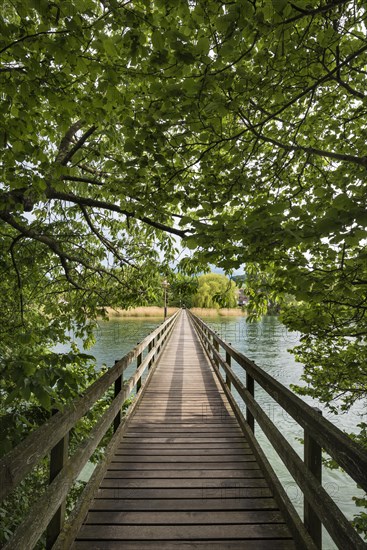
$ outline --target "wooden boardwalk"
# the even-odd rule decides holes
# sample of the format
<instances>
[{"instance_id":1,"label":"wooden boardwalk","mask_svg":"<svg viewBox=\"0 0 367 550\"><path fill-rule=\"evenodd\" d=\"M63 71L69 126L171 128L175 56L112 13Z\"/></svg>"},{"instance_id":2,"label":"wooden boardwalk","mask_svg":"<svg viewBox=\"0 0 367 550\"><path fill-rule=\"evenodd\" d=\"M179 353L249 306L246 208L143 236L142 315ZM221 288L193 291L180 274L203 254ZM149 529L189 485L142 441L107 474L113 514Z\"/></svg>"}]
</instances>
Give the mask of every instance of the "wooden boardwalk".
<instances>
[{"instance_id":1,"label":"wooden boardwalk","mask_svg":"<svg viewBox=\"0 0 367 550\"><path fill-rule=\"evenodd\" d=\"M93 501L86 518L73 545L73 550L132 549L210 549L287 550L296 547L260 468L246 441L202 347L186 316L183 312L176 326L153 376L133 417Z\"/></svg>"}]
</instances>

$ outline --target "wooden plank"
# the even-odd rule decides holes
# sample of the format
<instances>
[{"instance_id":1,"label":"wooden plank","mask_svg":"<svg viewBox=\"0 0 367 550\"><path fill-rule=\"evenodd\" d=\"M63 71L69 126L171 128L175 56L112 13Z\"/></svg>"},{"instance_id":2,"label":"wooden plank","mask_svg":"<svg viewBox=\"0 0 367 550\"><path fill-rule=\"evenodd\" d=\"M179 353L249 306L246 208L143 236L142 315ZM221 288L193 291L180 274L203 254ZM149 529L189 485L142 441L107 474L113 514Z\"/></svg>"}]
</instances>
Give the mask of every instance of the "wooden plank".
<instances>
[{"instance_id":1,"label":"wooden plank","mask_svg":"<svg viewBox=\"0 0 367 550\"><path fill-rule=\"evenodd\" d=\"M242 434L242 440L245 444L247 442L243 440L243 434L237 430L237 426L231 422L227 422L226 420L216 416L216 420L200 416L186 416L183 418L178 415L176 416L172 416L168 419L161 417L149 417L149 420L142 419L140 422L142 429L141 431L153 433L161 429L164 431L176 431L181 432L186 429L193 433L194 431L198 431L202 434L208 433L209 436L212 429L213 429L214 436L217 433L222 436L235 436L240 437ZM139 431L139 427L135 423L132 427L134 432Z\"/></svg>"},{"instance_id":2,"label":"wooden plank","mask_svg":"<svg viewBox=\"0 0 367 550\"><path fill-rule=\"evenodd\" d=\"M129 432L129 437L139 437L147 435L149 436L159 434L163 436L172 435L170 434L184 436L187 432L190 436L193 435L199 434L200 437L208 435L208 427L202 427L189 428L185 427L175 427L157 426L153 428L145 428L138 431L133 426ZM210 427L210 436L241 437L243 438L239 429L230 427L231 428L221 427Z\"/></svg>"},{"instance_id":3,"label":"wooden plank","mask_svg":"<svg viewBox=\"0 0 367 550\"><path fill-rule=\"evenodd\" d=\"M193 488L180 488L178 491L177 488L153 488L125 487L116 483L114 487L110 488L100 488L95 498L108 499L132 499L136 500L141 499L197 499L204 500L222 498L220 499L233 498L263 498L272 496L270 489L266 487L240 487L235 484L214 487L210 484L203 483L203 487Z\"/></svg>"},{"instance_id":4,"label":"wooden plank","mask_svg":"<svg viewBox=\"0 0 367 550\"><path fill-rule=\"evenodd\" d=\"M173 512L143 512L132 512L128 511L122 512L116 512L90 511L85 521L85 525L106 525L110 524L119 525L145 525L164 524L168 525L193 524L203 525L224 524L244 524L265 523L269 524L278 523L284 523L282 515L279 511L260 511L218 511L214 514L210 511L201 511L189 512L185 511Z\"/></svg>"},{"instance_id":5,"label":"wooden plank","mask_svg":"<svg viewBox=\"0 0 367 550\"><path fill-rule=\"evenodd\" d=\"M170 469L154 470L114 469L109 468L106 474L105 478L116 479L201 479L225 479L229 480L241 478L252 479L265 477L259 467L258 468L243 470L242 468L234 469L196 469L182 470Z\"/></svg>"},{"instance_id":6,"label":"wooden plank","mask_svg":"<svg viewBox=\"0 0 367 550\"><path fill-rule=\"evenodd\" d=\"M234 426L232 417L222 412L212 413L205 411L190 412L186 411L177 412L166 414L162 412L155 411L151 411L151 413L144 414L143 416L139 416L140 423L153 422L157 424L161 424L167 421L169 423L181 423L185 424L194 423L203 425L214 424L220 424L223 426L233 427Z\"/></svg>"},{"instance_id":7,"label":"wooden plank","mask_svg":"<svg viewBox=\"0 0 367 550\"><path fill-rule=\"evenodd\" d=\"M90 510L110 510L114 511L118 510L125 511L145 511L149 510L164 511L185 510L189 511L202 510L220 511L223 510L278 510L278 506L273 498L244 498L224 499L220 498L214 499L184 499L131 499L127 500L121 499L101 499L95 498L91 506Z\"/></svg>"},{"instance_id":8,"label":"wooden plank","mask_svg":"<svg viewBox=\"0 0 367 550\"><path fill-rule=\"evenodd\" d=\"M222 480L214 478L206 480L198 478L190 478L186 479L176 478L172 479L168 478L148 479L142 479L136 478L132 480L123 479L123 485L119 486L126 488L174 488L178 489L187 488L224 488L230 490L245 487L268 487L267 481L263 478L243 478L229 479ZM122 483L119 478L108 478L106 477L101 481L100 488L110 488L118 486L118 483Z\"/></svg>"},{"instance_id":9,"label":"wooden plank","mask_svg":"<svg viewBox=\"0 0 367 550\"><path fill-rule=\"evenodd\" d=\"M241 471L246 470L259 469L257 462L248 462L241 465L237 462L232 462L224 463L219 460L216 462L206 462L180 463L174 464L175 471L184 470L219 470L217 469L226 470L241 469ZM165 471L173 463L134 463L120 462L113 460L110 464L109 470L131 470L135 471L150 470L150 471L159 470Z\"/></svg>"},{"instance_id":10,"label":"wooden plank","mask_svg":"<svg viewBox=\"0 0 367 550\"><path fill-rule=\"evenodd\" d=\"M220 455L211 453L209 454L191 454L187 455L175 454L161 454L151 455L130 453L122 454L116 451L114 459L114 462L120 461L124 463L137 463L135 462L157 464L163 463L168 464L173 463L176 465L182 463L188 464L205 462L208 463L214 462L224 464L228 462L233 463L254 462L255 458L253 454L246 455L244 454L224 454Z\"/></svg>"},{"instance_id":11,"label":"wooden plank","mask_svg":"<svg viewBox=\"0 0 367 550\"><path fill-rule=\"evenodd\" d=\"M130 436L128 433L126 436L126 440L132 442L135 440L144 443L164 443L168 444L173 443L201 443L204 441L208 443L225 443L229 444L233 442L241 442L244 438L240 436L234 436L230 437L220 436L214 437L209 433L206 434L200 435L200 437L175 436L171 437L159 437L159 433L156 437L153 433L145 437Z\"/></svg>"},{"instance_id":12,"label":"wooden plank","mask_svg":"<svg viewBox=\"0 0 367 550\"><path fill-rule=\"evenodd\" d=\"M176 443L167 444L163 443L152 443L148 444L135 442L130 443L125 443L122 448L120 445L118 449L123 449L128 453L130 449L134 449L138 452L146 452L160 450L163 452L166 450L173 450L171 451L179 450L191 452L206 450L217 450L221 452L228 452L228 444L224 443L208 443L204 442L200 443L188 443L184 444ZM239 442L231 442L231 451L251 452L250 447Z\"/></svg>"},{"instance_id":13,"label":"wooden plank","mask_svg":"<svg viewBox=\"0 0 367 550\"><path fill-rule=\"evenodd\" d=\"M123 550L213 550L211 549L223 550L223 541L212 541L208 542L202 541L189 541L140 541L136 542L132 541L124 542L123 546ZM284 539L278 540L251 540L246 539L237 541L229 540L225 540L225 550L297 550L293 541ZM121 541L109 541L105 540L93 541L76 541L70 550L121 550Z\"/></svg>"},{"instance_id":14,"label":"wooden plank","mask_svg":"<svg viewBox=\"0 0 367 550\"><path fill-rule=\"evenodd\" d=\"M290 534L286 525L282 524L265 524L221 524L223 525L213 524L208 526L202 525L148 525L144 526L126 525L103 525L102 530L100 526L84 525L79 534L78 539L91 540L101 536L101 532L103 532L103 538L109 540L118 540L122 541L133 540L179 540L185 538L189 539L192 538L204 540L213 539L220 540L233 539L263 539L290 538Z\"/></svg>"},{"instance_id":15,"label":"wooden plank","mask_svg":"<svg viewBox=\"0 0 367 550\"><path fill-rule=\"evenodd\" d=\"M149 428L150 427L165 425L172 427L182 426L183 427L206 427L209 425L215 427L222 427L224 426L230 428L237 427L237 422L235 418L227 418L224 422L219 418L215 417L193 418L186 419L175 416L171 418L164 418L164 425L160 419L141 417L136 416L132 425L138 429L145 427Z\"/></svg>"},{"instance_id":16,"label":"wooden plank","mask_svg":"<svg viewBox=\"0 0 367 550\"><path fill-rule=\"evenodd\" d=\"M131 446L128 448L125 446L116 452L116 456L125 456L126 458L134 456L136 460L144 457L146 460L148 453L150 457L157 456L173 456L188 457L193 456L204 457L208 456L208 448L201 449L182 447L179 449L170 447L154 449L150 448L144 448L142 449L136 446ZM253 456L250 449L237 448L233 449L231 446L230 451L231 455L228 455L228 448L223 448L219 449L213 448L210 449L210 457L219 456L226 460L230 456Z\"/></svg>"}]
</instances>

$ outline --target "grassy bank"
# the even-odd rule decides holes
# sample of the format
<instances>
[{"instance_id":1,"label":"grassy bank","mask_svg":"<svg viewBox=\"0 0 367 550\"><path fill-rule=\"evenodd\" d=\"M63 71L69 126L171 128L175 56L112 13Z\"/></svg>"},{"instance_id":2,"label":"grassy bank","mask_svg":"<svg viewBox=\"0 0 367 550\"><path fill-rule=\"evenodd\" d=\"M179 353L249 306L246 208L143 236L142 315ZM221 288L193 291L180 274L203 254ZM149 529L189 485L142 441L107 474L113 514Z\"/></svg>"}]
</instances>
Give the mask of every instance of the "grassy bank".
<instances>
[{"instance_id":1,"label":"grassy bank","mask_svg":"<svg viewBox=\"0 0 367 550\"><path fill-rule=\"evenodd\" d=\"M115 318L120 317L125 318L134 317L132 318L141 317L154 317L163 318L163 307L150 306L148 307L139 307L126 310L118 308L116 309L109 307L105 308L110 318ZM221 309L209 308L192 308L192 312L200 317L228 316L239 316L244 315L240 308L225 308ZM168 315L171 315L176 312L178 308L174 307L168 307Z\"/></svg>"},{"instance_id":2,"label":"grassy bank","mask_svg":"<svg viewBox=\"0 0 367 550\"><path fill-rule=\"evenodd\" d=\"M123 318L134 317L158 317L163 318L164 312L163 307L151 306L147 307L141 307L133 308L126 310L118 308L117 309L109 307L105 308L110 318L123 317ZM172 315L179 308L173 307L168 307L167 310L168 315Z\"/></svg>"},{"instance_id":3,"label":"grassy bank","mask_svg":"<svg viewBox=\"0 0 367 550\"><path fill-rule=\"evenodd\" d=\"M242 311L241 308L223 308L219 309L213 308L193 308L189 311L200 317L211 317L220 316L224 317L235 316L242 316L246 313Z\"/></svg>"}]
</instances>

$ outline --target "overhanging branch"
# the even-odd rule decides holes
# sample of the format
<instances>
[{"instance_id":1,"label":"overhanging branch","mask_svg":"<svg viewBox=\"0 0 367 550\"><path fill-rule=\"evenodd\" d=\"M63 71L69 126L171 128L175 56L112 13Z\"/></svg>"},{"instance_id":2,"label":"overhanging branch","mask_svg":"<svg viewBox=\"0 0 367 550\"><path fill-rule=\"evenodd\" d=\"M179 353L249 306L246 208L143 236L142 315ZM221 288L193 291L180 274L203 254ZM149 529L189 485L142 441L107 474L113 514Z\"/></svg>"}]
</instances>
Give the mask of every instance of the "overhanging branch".
<instances>
[{"instance_id":1,"label":"overhanging branch","mask_svg":"<svg viewBox=\"0 0 367 550\"><path fill-rule=\"evenodd\" d=\"M84 206L88 206L119 213L123 215L137 219L155 228L168 233L176 235L183 238L187 235L188 231L175 228L153 220L144 216L137 215L133 212L127 211L112 203L95 199L88 197L83 197L70 193L59 192L51 188L48 188L47 195L49 199L61 200Z\"/></svg>"}]
</instances>

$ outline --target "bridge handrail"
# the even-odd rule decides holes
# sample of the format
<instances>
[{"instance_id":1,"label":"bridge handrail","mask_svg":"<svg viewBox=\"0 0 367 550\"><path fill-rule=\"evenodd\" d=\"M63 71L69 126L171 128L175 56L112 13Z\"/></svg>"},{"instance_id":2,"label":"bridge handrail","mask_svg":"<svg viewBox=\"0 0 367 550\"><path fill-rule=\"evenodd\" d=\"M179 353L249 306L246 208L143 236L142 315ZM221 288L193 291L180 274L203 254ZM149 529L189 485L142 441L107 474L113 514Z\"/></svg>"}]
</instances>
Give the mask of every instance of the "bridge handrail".
<instances>
[{"instance_id":1,"label":"bridge handrail","mask_svg":"<svg viewBox=\"0 0 367 550\"><path fill-rule=\"evenodd\" d=\"M340 548L351 547L347 544L353 544L353 548L366 548L365 544L330 497L271 420L264 412L254 398L253 381L257 381L269 395L304 428L305 432L333 457L336 462L367 492L367 452L319 413L241 353L220 338L218 334L193 313L189 313L207 350L222 384L229 392L232 383L246 404L248 425L253 429L253 421L256 420L283 461L294 479L304 493L305 499L324 525ZM229 358L234 359L238 365L246 371L247 377L246 385L236 376L231 367ZM226 374L226 382L221 375L218 366L223 368ZM220 355L219 346L226 352L226 360Z\"/></svg>"},{"instance_id":2,"label":"bridge handrail","mask_svg":"<svg viewBox=\"0 0 367 550\"><path fill-rule=\"evenodd\" d=\"M39 500L32 508L30 515L18 528L4 549L32 548L45 530L55 514L64 501L71 486L113 422L116 429L121 417L121 407L136 386L138 391L142 385L141 378L145 370L153 365L161 353L163 345L174 326L181 311L178 311L159 326L131 351L129 352L87 389L81 397L75 399L69 407L56 413L46 422L29 435L0 461L0 502L6 498L45 456L57 448L72 428L106 392L115 382L115 398L94 427L86 441L82 442L70 458L64 457L63 465ZM135 358L137 359L137 369L127 382L122 385L122 374ZM143 360L143 353L148 347L148 352Z\"/></svg>"}]
</instances>

